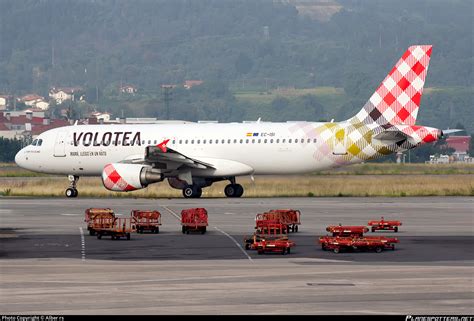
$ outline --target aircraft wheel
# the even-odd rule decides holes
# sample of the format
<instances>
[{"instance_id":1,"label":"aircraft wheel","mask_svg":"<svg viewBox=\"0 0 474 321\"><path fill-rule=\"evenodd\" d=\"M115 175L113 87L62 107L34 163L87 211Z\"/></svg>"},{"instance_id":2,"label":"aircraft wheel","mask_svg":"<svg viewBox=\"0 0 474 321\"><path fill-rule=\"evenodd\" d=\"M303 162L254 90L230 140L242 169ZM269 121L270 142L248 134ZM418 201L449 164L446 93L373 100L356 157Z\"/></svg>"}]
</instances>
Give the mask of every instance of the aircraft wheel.
<instances>
[{"instance_id":1,"label":"aircraft wheel","mask_svg":"<svg viewBox=\"0 0 474 321\"><path fill-rule=\"evenodd\" d=\"M224 192L227 197L240 197L242 196L244 191L243 187L239 184L230 184L225 187Z\"/></svg>"},{"instance_id":2,"label":"aircraft wheel","mask_svg":"<svg viewBox=\"0 0 474 321\"><path fill-rule=\"evenodd\" d=\"M197 198L201 197L202 193L202 189L198 186L194 185L189 185L185 187L182 192L184 197L187 198Z\"/></svg>"},{"instance_id":3,"label":"aircraft wheel","mask_svg":"<svg viewBox=\"0 0 474 321\"><path fill-rule=\"evenodd\" d=\"M72 188L67 188L65 192L65 195L69 198L77 197L78 195L78 191L76 189Z\"/></svg>"}]
</instances>

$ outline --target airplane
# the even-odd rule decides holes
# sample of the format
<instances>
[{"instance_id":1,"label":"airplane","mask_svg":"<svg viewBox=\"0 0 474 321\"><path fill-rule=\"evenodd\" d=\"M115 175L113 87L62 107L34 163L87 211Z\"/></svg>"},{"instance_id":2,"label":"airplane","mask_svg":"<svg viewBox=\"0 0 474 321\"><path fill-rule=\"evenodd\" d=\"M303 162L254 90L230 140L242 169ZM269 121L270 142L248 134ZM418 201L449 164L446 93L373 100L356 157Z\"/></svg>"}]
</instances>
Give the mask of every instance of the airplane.
<instances>
[{"instance_id":1,"label":"airplane","mask_svg":"<svg viewBox=\"0 0 474 321\"><path fill-rule=\"evenodd\" d=\"M111 191L127 192L145 188L149 185L166 179L172 188L181 189L184 198L199 198L202 194L202 189L222 180L227 180L231 183L225 186L224 192L227 197L241 197L244 192L242 185L236 183L236 177L271 174L278 175L308 173L367 161L436 141L448 133L436 128L416 125L416 121L432 51L432 45L415 45L409 47L359 112L355 116L340 122L283 122L277 123L257 121L252 123L190 123L73 125L49 130L40 135L16 154L15 161L18 166L33 171L52 174L68 175L70 184L65 193L67 197L78 197L77 182L80 176L101 176L104 187Z\"/></svg>"}]
</instances>

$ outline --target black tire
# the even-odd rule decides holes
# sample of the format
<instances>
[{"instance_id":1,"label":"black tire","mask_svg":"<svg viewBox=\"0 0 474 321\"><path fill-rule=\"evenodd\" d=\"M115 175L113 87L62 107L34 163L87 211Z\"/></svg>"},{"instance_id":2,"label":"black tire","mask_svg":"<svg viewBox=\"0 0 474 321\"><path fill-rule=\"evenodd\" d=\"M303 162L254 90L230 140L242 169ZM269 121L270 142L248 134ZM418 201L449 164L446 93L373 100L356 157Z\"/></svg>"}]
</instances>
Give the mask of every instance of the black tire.
<instances>
[{"instance_id":1,"label":"black tire","mask_svg":"<svg viewBox=\"0 0 474 321\"><path fill-rule=\"evenodd\" d=\"M291 252L291 248L287 248L287 253L290 254Z\"/></svg>"},{"instance_id":2,"label":"black tire","mask_svg":"<svg viewBox=\"0 0 474 321\"><path fill-rule=\"evenodd\" d=\"M294 231L297 232L298 232L298 225L294 226Z\"/></svg>"},{"instance_id":3,"label":"black tire","mask_svg":"<svg viewBox=\"0 0 474 321\"><path fill-rule=\"evenodd\" d=\"M264 251L263 250L259 250L257 251L258 255L260 255L264 254Z\"/></svg>"},{"instance_id":4,"label":"black tire","mask_svg":"<svg viewBox=\"0 0 474 321\"><path fill-rule=\"evenodd\" d=\"M156 234L160 233L159 232L159 227L157 227L155 231Z\"/></svg>"},{"instance_id":5,"label":"black tire","mask_svg":"<svg viewBox=\"0 0 474 321\"><path fill-rule=\"evenodd\" d=\"M333 252L337 254L340 253L340 249L337 247L335 248L334 248Z\"/></svg>"},{"instance_id":6,"label":"black tire","mask_svg":"<svg viewBox=\"0 0 474 321\"><path fill-rule=\"evenodd\" d=\"M129 232L128 234L127 232L126 236L127 240L130 240L131 237Z\"/></svg>"},{"instance_id":7,"label":"black tire","mask_svg":"<svg viewBox=\"0 0 474 321\"><path fill-rule=\"evenodd\" d=\"M67 188L65 192L66 197L70 198L77 197L77 190L76 190L72 188Z\"/></svg>"},{"instance_id":8,"label":"black tire","mask_svg":"<svg viewBox=\"0 0 474 321\"><path fill-rule=\"evenodd\" d=\"M235 189L235 185L234 184L230 184L228 185L224 188L224 192L227 198L228 197L234 197L235 193L236 193Z\"/></svg>"},{"instance_id":9,"label":"black tire","mask_svg":"<svg viewBox=\"0 0 474 321\"><path fill-rule=\"evenodd\" d=\"M373 226L371 229L371 232L375 232L375 228Z\"/></svg>"},{"instance_id":10,"label":"black tire","mask_svg":"<svg viewBox=\"0 0 474 321\"><path fill-rule=\"evenodd\" d=\"M97 239L101 239L102 238L102 234L98 233L97 235Z\"/></svg>"},{"instance_id":11,"label":"black tire","mask_svg":"<svg viewBox=\"0 0 474 321\"><path fill-rule=\"evenodd\" d=\"M184 197L187 198L192 198L194 193L193 190L194 189L190 186L186 186L183 190L182 192Z\"/></svg>"},{"instance_id":12,"label":"black tire","mask_svg":"<svg viewBox=\"0 0 474 321\"><path fill-rule=\"evenodd\" d=\"M111 236L111 240L115 240L116 238L116 236L112 235ZM117 238L118 238L118 237L117 236Z\"/></svg>"},{"instance_id":13,"label":"black tire","mask_svg":"<svg viewBox=\"0 0 474 321\"><path fill-rule=\"evenodd\" d=\"M89 235L92 236L96 235L95 234L95 231L92 229L89 230Z\"/></svg>"},{"instance_id":14,"label":"black tire","mask_svg":"<svg viewBox=\"0 0 474 321\"><path fill-rule=\"evenodd\" d=\"M186 230L186 234L189 234L189 230Z\"/></svg>"},{"instance_id":15,"label":"black tire","mask_svg":"<svg viewBox=\"0 0 474 321\"><path fill-rule=\"evenodd\" d=\"M398 227L394 227L394 232L397 233L398 231Z\"/></svg>"},{"instance_id":16,"label":"black tire","mask_svg":"<svg viewBox=\"0 0 474 321\"><path fill-rule=\"evenodd\" d=\"M185 234L186 230L185 226L182 226L182 233Z\"/></svg>"},{"instance_id":17,"label":"black tire","mask_svg":"<svg viewBox=\"0 0 474 321\"><path fill-rule=\"evenodd\" d=\"M250 249L250 246L247 242L245 245L245 249L248 250Z\"/></svg>"},{"instance_id":18,"label":"black tire","mask_svg":"<svg viewBox=\"0 0 474 321\"><path fill-rule=\"evenodd\" d=\"M237 197L238 198L242 196L244 192L244 191L243 187L239 184L235 184L236 193L234 197Z\"/></svg>"},{"instance_id":19,"label":"black tire","mask_svg":"<svg viewBox=\"0 0 474 321\"><path fill-rule=\"evenodd\" d=\"M381 253L382 252L382 248L380 247L376 247L375 250L376 253Z\"/></svg>"}]
</instances>

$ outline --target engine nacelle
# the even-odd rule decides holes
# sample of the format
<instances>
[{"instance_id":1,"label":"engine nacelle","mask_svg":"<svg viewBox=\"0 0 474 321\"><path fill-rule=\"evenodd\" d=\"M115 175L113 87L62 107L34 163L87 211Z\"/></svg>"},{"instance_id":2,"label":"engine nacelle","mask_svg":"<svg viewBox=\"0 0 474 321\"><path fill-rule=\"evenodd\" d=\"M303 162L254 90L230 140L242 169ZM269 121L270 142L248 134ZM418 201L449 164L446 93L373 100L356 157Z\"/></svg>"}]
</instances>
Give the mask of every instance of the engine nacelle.
<instances>
[{"instance_id":1,"label":"engine nacelle","mask_svg":"<svg viewBox=\"0 0 474 321\"><path fill-rule=\"evenodd\" d=\"M163 174L154 169L150 166L135 164L112 163L105 166L102 172L102 181L105 188L112 191L131 191L147 187L149 184L162 181L164 179Z\"/></svg>"}]
</instances>

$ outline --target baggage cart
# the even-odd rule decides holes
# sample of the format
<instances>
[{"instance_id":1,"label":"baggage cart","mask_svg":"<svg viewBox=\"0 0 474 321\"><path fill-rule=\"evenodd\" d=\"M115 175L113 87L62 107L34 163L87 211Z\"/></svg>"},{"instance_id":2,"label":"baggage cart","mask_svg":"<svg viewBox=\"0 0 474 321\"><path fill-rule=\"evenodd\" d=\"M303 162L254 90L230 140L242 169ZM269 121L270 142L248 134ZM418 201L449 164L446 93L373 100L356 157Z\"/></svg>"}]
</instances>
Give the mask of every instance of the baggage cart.
<instances>
[{"instance_id":1,"label":"baggage cart","mask_svg":"<svg viewBox=\"0 0 474 321\"><path fill-rule=\"evenodd\" d=\"M144 233L144 231L148 231L152 233L159 233L159 228L161 225L161 212L154 210L131 210L131 217L137 233Z\"/></svg>"},{"instance_id":2,"label":"baggage cart","mask_svg":"<svg viewBox=\"0 0 474 321\"><path fill-rule=\"evenodd\" d=\"M187 209L182 210L181 215L182 234L188 234L191 232L199 232L202 234L206 234L206 228L208 225L208 216L206 208L193 208Z\"/></svg>"},{"instance_id":3,"label":"baggage cart","mask_svg":"<svg viewBox=\"0 0 474 321\"><path fill-rule=\"evenodd\" d=\"M368 232L368 228L365 226L345 226L340 225L336 226L328 226L325 230L333 234L331 235L334 236L338 236L357 237L362 237L364 233Z\"/></svg>"},{"instance_id":4,"label":"baggage cart","mask_svg":"<svg viewBox=\"0 0 474 321\"><path fill-rule=\"evenodd\" d=\"M93 222L93 226L99 240L104 236L111 236L112 240L118 239L124 237L128 240L130 240L131 234L134 230L132 226L132 218L115 218L111 219L103 218L96 218Z\"/></svg>"},{"instance_id":5,"label":"baggage cart","mask_svg":"<svg viewBox=\"0 0 474 321\"><path fill-rule=\"evenodd\" d=\"M298 232L298 227L301 223L301 214L299 210L289 209L274 209L264 213L260 213L256 215L256 221L263 220L276 220L283 224L287 226L288 232Z\"/></svg>"},{"instance_id":6,"label":"baggage cart","mask_svg":"<svg viewBox=\"0 0 474 321\"><path fill-rule=\"evenodd\" d=\"M371 231L374 232L378 230L393 230L394 232L398 232L399 226L403 225L402 224L401 221L393 220L385 220L384 217L381 217L381 220L371 220L368 222L368 226L371 226Z\"/></svg>"},{"instance_id":7,"label":"baggage cart","mask_svg":"<svg viewBox=\"0 0 474 321\"><path fill-rule=\"evenodd\" d=\"M395 248L395 243L399 243L397 238L377 237L343 237L323 236L319 238L319 242L321 245L323 250L330 250L335 253L339 253L342 251L374 251L379 254L381 251L389 249L394 250Z\"/></svg>"},{"instance_id":8,"label":"baggage cart","mask_svg":"<svg viewBox=\"0 0 474 321\"><path fill-rule=\"evenodd\" d=\"M95 236L94 235L96 234L93 225L93 221L97 219L96 225L99 221L98 219L113 219L115 218L115 214L113 210L109 208L90 208L85 210L85 218L84 220L87 224L87 230L89 231L89 235Z\"/></svg>"}]
</instances>

